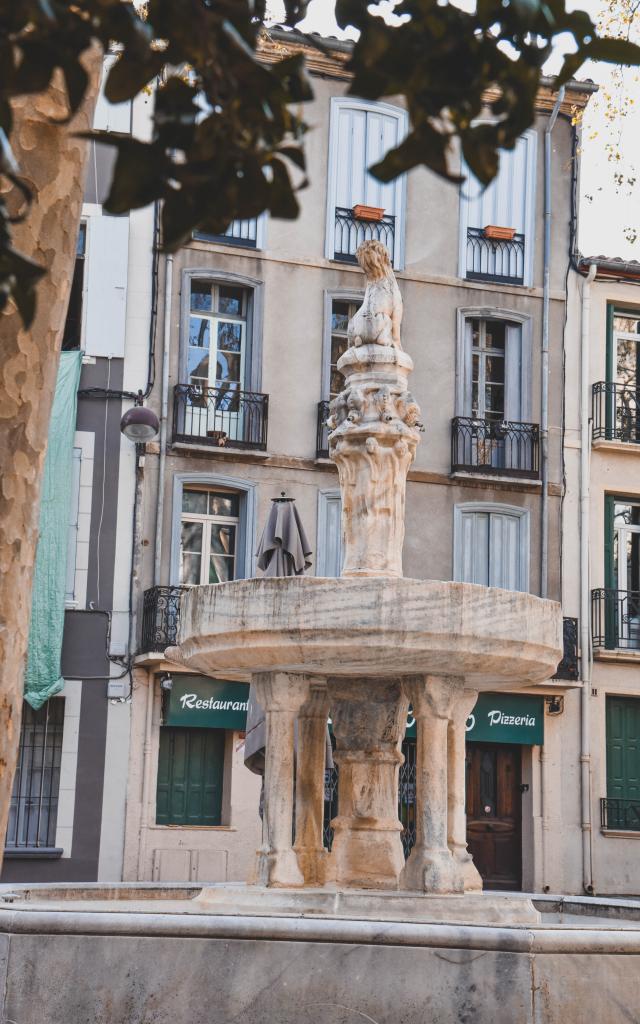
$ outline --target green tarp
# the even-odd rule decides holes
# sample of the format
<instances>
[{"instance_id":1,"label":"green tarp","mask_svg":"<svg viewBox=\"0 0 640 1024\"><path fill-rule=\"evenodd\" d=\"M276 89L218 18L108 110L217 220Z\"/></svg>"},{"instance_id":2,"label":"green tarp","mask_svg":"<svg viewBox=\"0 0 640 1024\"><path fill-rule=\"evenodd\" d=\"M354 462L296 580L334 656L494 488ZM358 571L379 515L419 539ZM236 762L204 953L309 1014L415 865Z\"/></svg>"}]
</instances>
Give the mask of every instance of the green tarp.
<instances>
[{"instance_id":1,"label":"green tarp","mask_svg":"<svg viewBox=\"0 0 640 1024\"><path fill-rule=\"evenodd\" d=\"M63 688L64 680L61 675L60 664L64 623L66 568L72 480L73 448L76 420L77 393L82 359L81 350L61 353L54 400L51 417L40 504L39 533L35 564L24 698L36 710Z\"/></svg>"}]
</instances>

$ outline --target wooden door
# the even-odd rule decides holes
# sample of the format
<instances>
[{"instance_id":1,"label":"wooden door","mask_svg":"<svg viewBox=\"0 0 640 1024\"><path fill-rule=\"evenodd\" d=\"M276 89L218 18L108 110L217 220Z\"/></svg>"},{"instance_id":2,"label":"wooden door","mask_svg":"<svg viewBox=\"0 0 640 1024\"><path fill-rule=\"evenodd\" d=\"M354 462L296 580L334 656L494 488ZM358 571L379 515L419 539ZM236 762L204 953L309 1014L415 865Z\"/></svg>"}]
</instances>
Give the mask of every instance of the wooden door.
<instances>
[{"instance_id":1,"label":"wooden door","mask_svg":"<svg viewBox=\"0 0 640 1024\"><path fill-rule=\"evenodd\" d=\"M520 775L521 771L521 747L512 745L467 742L467 779L466 792L467 838L468 848L482 877L485 889L516 890L521 889L522 863L521 809Z\"/></svg>"}]
</instances>

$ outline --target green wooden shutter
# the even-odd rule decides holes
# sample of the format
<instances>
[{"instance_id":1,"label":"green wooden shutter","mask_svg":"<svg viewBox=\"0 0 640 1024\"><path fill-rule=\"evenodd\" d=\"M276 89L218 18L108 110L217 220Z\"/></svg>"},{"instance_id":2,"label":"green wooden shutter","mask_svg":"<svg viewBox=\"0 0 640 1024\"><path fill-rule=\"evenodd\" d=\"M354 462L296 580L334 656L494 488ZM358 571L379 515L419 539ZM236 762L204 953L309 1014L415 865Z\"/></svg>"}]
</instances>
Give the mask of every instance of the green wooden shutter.
<instances>
[{"instance_id":1,"label":"green wooden shutter","mask_svg":"<svg viewBox=\"0 0 640 1024\"><path fill-rule=\"evenodd\" d=\"M225 731L220 729L194 729L165 726L161 728L158 770L156 807L156 824L168 825L205 826L220 825L221 816Z\"/></svg>"},{"instance_id":2,"label":"green wooden shutter","mask_svg":"<svg viewBox=\"0 0 640 1024\"><path fill-rule=\"evenodd\" d=\"M618 606L617 595L617 581L614 568L614 529L615 497L611 495L605 495L605 534L604 538L605 572L605 587L609 592L605 594L604 614L605 618L605 648L610 649L617 648L617 610Z\"/></svg>"},{"instance_id":3,"label":"green wooden shutter","mask_svg":"<svg viewBox=\"0 0 640 1024\"><path fill-rule=\"evenodd\" d=\"M608 819L609 827L640 829L640 699L635 698L607 697L606 704L606 750L607 772L607 799L624 801L619 805L609 806ZM635 809L628 806L629 801L638 805Z\"/></svg>"}]
</instances>

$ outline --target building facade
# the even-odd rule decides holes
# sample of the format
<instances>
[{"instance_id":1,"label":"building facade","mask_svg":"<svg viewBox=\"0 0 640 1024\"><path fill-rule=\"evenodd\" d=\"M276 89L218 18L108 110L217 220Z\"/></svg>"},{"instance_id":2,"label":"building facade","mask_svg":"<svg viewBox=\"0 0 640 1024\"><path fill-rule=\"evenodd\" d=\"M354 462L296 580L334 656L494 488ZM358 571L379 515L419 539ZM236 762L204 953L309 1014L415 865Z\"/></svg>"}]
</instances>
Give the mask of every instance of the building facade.
<instances>
[{"instance_id":1,"label":"building facade","mask_svg":"<svg viewBox=\"0 0 640 1024\"><path fill-rule=\"evenodd\" d=\"M341 386L335 365L346 344L346 324L363 296L363 278L353 255L363 237L378 237L388 246L404 301L403 344L415 362L412 390L421 406L427 431L408 476L404 575L465 581L529 591L561 600L563 475L564 337L575 153L574 112L588 101L590 87L571 84L563 97L542 89L536 124L503 159L499 179L483 193L470 174L460 189L420 169L386 187L367 176L366 167L404 135L407 115L398 102L368 103L348 97L343 50L338 44L333 59L308 52L316 99L307 110L309 187L300 193L301 214L293 223L259 218L232 224L224 237L197 236L174 256L161 258L159 271L156 382L148 400L162 420L162 437L145 452L139 580L144 593L140 644L133 677L124 861L125 880L219 881L249 878L261 828L258 812L260 780L243 767L241 707L248 697L246 678L204 679L169 663L162 652L175 639L182 588L254 575L256 545L274 496L293 496L314 548L312 573L336 577L340 570L340 504L337 474L327 456L326 405ZM567 623L569 660L556 679L533 691L482 698L469 721L468 806L470 846L489 887L580 892L579 738L571 725L579 700L573 621ZM399 798L406 850L412 845L412 729L408 729ZM262 47L265 61L305 43L275 31ZM335 776L326 779L327 823L335 809ZM545 246L545 196L552 226Z\"/></svg>"}]
</instances>

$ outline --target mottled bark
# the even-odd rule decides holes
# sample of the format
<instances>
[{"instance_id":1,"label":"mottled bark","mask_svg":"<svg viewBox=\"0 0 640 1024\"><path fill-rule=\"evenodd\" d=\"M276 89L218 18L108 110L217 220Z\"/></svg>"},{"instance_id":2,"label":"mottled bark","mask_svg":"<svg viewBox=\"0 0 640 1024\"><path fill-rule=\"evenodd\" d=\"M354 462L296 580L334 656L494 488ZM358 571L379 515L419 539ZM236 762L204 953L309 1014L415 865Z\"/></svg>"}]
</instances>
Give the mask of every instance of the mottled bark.
<instances>
[{"instance_id":1,"label":"mottled bark","mask_svg":"<svg viewBox=\"0 0 640 1024\"><path fill-rule=\"evenodd\" d=\"M15 125L11 141L22 175L33 191L34 201L26 221L14 228L15 247L47 268L47 274L38 285L37 312L31 328L26 331L12 305L0 318L0 838L5 836L19 738L24 672L28 639L32 580L37 538L40 488L62 336L74 267L76 242L82 203L87 143L73 137L75 132L90 129L100 76L101 54L95 49L85 60L91 83L82 108L70 125L53 124L67 113L65 94L59 79L44 93L14 103ZM4 843L0 841L0 866Z\"/></svg>"}]
</instances>

